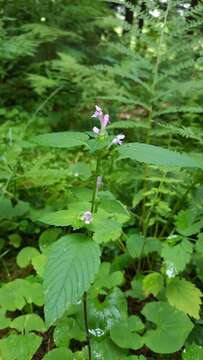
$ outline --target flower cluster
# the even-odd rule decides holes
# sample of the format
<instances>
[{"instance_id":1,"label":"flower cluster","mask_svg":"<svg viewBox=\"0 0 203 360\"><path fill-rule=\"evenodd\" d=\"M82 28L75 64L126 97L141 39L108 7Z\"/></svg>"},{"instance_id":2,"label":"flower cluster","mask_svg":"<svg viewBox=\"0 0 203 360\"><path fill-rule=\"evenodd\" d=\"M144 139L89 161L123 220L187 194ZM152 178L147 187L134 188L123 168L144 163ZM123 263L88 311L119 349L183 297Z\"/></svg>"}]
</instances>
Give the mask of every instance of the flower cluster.
<instances>
[{"instance_id":1,"label":"flower cluster","mask_svg":"<svg viewBox=\"0 0 203 360\"><path fill-rule=\"evenodd\" d=\"M95 134L104 133L107 125L109 122L109 115L107 114L103 115L103 113L102 109L98 106L96 104L96 110L92 116L94 118L98 118L100 122L101 128L102 129L100 129L95 126L93 129L93 131Z\"/></svg>"},{"instance_id":2,"label":"flower cluster","mask_svg":"<svg viewBox=\"0 0 203 360\"><path fill-rule=\"evenodd\" d=\"M91 116L94 118L98 118L100 122L101 128L100 130L98 127L94 126L92 130L96 135L103 134L104 134L106 130L106 126L107 126L110 120L109 117L109 115L107 114L104 115L102 109L97 105L96 104L96 109L93 115ZM111 145L121 145L126 135L120 134L113 139Z\"/></svg>"}]
</instances>

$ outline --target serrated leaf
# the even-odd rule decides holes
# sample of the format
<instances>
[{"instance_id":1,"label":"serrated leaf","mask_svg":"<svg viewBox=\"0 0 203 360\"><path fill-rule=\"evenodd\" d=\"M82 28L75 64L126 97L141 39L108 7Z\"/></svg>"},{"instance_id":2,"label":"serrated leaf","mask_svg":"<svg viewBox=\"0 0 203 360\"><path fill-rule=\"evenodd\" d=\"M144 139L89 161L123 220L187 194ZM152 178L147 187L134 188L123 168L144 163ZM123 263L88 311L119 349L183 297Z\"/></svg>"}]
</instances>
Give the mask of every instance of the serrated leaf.
<instances>
[{"instance_id":1,"label":"serrated leaf","mask_svg":"<svg viewBox=\"0 0 203 360\"><path fill-rule=\"evenodd\" d=\"M183 279L175 278L170 280L169 284L167 285L166 294L168 300L171 305L197 319L199 319L199 314L201 302L201 298L202 294L200 290L192 283Z\"/></svg>"},{"instance_id":2,"label":"serrated leaf","mask_svg":"<svg viewBox=\"0 0 203 360\"><path fill-rule=\"evenodd\" d=\"M7 337L1 340L0 341L0 354L2 355L2 359L9 360L30 360L34 357L33 356L39 347L42 341L41 337L34 334L22 335L20 335L12 334Z\"/></svg>"},{"instance_id":3,"label":"serrated leaf","mask_svg":"<svg viewBox=\"0 0 203 360\"><path fill-rule=\"evenodd\" d=\"M200 230L203 226L203 222L202 220L198 221L194 221L196 220L193 213L190 209L186 209L188 210L183 210L179 212L176 218L176 223L177 231L181 234L185 236L190 236L200 232Z\"/></svg>"},{"instance_id":4,"label":"serrated leaf","mask_svg":"<svg viewBox=\"0 0 203 360\"><path fill-rule=\"evenodd\" d=\"M142 313L147 319L147 320L156 324L156 329L147 331L144 336L144 341L148 348L153 351L157 353L165 354L169 353L173 353L179 350L183 345L187 337L191 331L193 327L193 325L189 318L182 312L173 308L168 304L164 302L152 302L145 305Z\"/></svg>"},{"instance_id":5,"label":"serrated leaf","mask_svg":"<svg viewBox=\"0 0 203 360\"><path fill-rule=\"evenodd\" d=\"M75 230L84 226L84 222L81 219L84 212L89 210L90 208L90 203L82 202L80 203L76 202L78 203L74 203L70 204L70 209L66 210L61 210L54 212L50 212L39 218L39 221L43 222L43 223L55 226L72 226Z\"/></svg>"},{"instance_id":6,"label":"serrated leaf","mask_svg":"<svg viewBox=\"0 0 203 360\"><path fill-rule=\"evenodd\" d=\"M49 256L44 278L45 300L45 315L47 324L53 324L55 320L59 319L65 311L71 304L75 304L88 289L95 276L98 271L100 262L100 251L98 245L84 235L80 234L74 234L72 235L68 235L63 237L55 243Z\"/></svg>"},{"instance_id":7,"label":"serrated leaf","mask_svg":"<svg viewBox=\"0 0 203 360\"><path fill-rule=\"evenodd\" d=\"M40 254L38 250L36 248L27 246L29 247L24 247L18 254L16 260L18 266L22 268L24 268L28 266L31 262L33 257Z\"/></svg>"},{"instance_id":8,"label":"serrated leaf","mask_svg":"<svg viewBox=\"0 0 203 360\"><path fill-rule=\"evenodd\" d=\"M10 326L10 327L15 329L22 333L25 331L25 333L29 333L31 331L37 331L42 332L46 331L46 328L44 322L40 317L39 315L35 314L25 314L27 315L22 315L15 318L12 322Z\"/></svg>"},{"instance_id":9,"label":"serrated leaf","mask_svg":"<svg viewBox=\"0 0 203 360\"><path fill-rule=\"evenodd\" d=\"M145 276L142 283L145 295L148 296L149 294L153 294L155 296L158 294L163 287L164 285L163 275L157 272L154 272Z\"/></svg>"},{"instance_id":10,"label":"serrated leaf","mask_svg":"<svg viewBox=\"0 0 203 360\"><path fill-rule=\"evenodd\" d=\"M136 332L143 330L144 326L141 320L136 316L132 316L127 319L127 320L116 323L111 329L110 332L110 336L114 343L118 346L125 349L131 349L136 350L142 347L144 343L142 337Z\"/></svg>"},{"instance_id":11,"label":"serrated leaf","mask_svg":"<svg viewBox=\"0 0 203 360\"><path fill-rule=\"evenodd\" d=\"M93 240L94 238L95 242L99 244L117 240L121 235L122 231L122 225L115 220L114 219L106 218L103 219L99 217L92 221L91 229L94 231Z\"/></svg>"},{"instance_id":12,"label":"serrated leaf","mask_svg":"<svg viewBox=\"0 0 203 360\"><path fill-rule=\"evenodd\" d=\"M60 360L58 359L65 360L73 360L73 355L71 351L65 347L60 347L56 349L50 350L43 358L43 360Z\"/></svg>"},{"instance_id":13,"label":"serrated leaf","mask_svg":"<svg viewBox=\"0 0 203 360\"><path fill-rule=\"evenodd\" d=\"M170 246L168 243L163 244L162 255L167 266L169 265L174 267L176 273L178 273L182 272L185 268L186 264L190 261L193 250L193 246L190 241L186 240L188 239L183 239L180 243L174 246Z\"/></svg>"},{"instance_id":14,"label":"serrated leaf","mask_svg":"<svg viewBox=\"0 0 203 360\"><path fill-rule=\"evenodd\" d=\"M119 159L131 158L129 159L150 164L159 165L168 167L172 166L173 167L192 167L202 168L202 164L188 155L183 153L180 153L173 151L157 146L141 143L131 143L123 145L118 149L119 153Z\"/></svg>"},{"instance_id":15,"label":"serrated leaf","mask_svg":"<svg viewBox=\"0 0 203 360\"><path fill-rule=\"evenodd\" d=\"M88 140L88 136L84 133L77 132L73 132L69 131L70 132L63 132L49 133L36 136L31 138L30 141L37 144L41 146L51 147L64 148L72 148L84 145L86 145L86 141Z\"/></svg>"}]
</instances>

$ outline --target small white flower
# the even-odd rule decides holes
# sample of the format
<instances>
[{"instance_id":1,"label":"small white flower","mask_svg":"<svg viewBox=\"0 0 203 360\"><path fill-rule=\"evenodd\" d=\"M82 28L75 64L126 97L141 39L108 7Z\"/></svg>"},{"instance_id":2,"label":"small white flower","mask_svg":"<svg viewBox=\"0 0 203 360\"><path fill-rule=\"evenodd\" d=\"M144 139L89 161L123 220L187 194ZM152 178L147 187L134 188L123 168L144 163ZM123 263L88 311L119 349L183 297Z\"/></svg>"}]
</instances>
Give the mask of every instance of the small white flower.
<instances>
[{"instance_id":1,"label":"small white flower","mask_svg":"<svg viewBox=\"0 0 203 360\"><path fill-rule=\"evenodd\" d=\"M174 267L173 263L168 263L166 269L166 275L170 278L172 278L176 276L177 272L175 266Z\"/></svg>"},{"instance_id":2,"label":"small white flower","mask_svg":"<svg viewBox=\"0 0 203 360\"><path fill-rule=\"evenodd\" d=\"M46 22L46 18L45 17L41 17L40 21L41 19L41 22Z\"/></svg>"},{"instance_id":3,"label":"small white flower","mask_svg":"<svg viewBox=\"0 0 203 360\"><path fill-rule=\"evenodd\" d=\"M92 213L89 211L87 211L82 215L81 220L84 221L85 224L90 224L92 222L93 218L92 217Z\"/></svg>"},{"instance_id":4,"label":"small white flower","mask_svg":"<svg viewBox=\"0 0 203 360\"><path fill-rule=\"evenodd\" d=\"M112 144L119 145L121 145L125 137L125 135L121 134L117 135L112 141Z\"/></svg>"},{"instance_id":5,"label":"small white flower","mask_svg":"<svg viewBox=\"0 0 203 360\"><path fill-rule=\"evenodd\" d=\"M100 131L98 127L97 129L96 125L95 128L94 126L92 130L95 134L99 134Z\"/></svg>"},{"instance_id":6,"label":"small white flower","mask_svg":"<svg viewBox=\"0 0 203 360\"><path fill-rule=\"evenodd\" d=\"M158 9L153 9L155 10L150 10L149 12L151 16L152 14L152 16L157 18L158 17L159 17L161 13Z\"/></svg>"}]
</instances>

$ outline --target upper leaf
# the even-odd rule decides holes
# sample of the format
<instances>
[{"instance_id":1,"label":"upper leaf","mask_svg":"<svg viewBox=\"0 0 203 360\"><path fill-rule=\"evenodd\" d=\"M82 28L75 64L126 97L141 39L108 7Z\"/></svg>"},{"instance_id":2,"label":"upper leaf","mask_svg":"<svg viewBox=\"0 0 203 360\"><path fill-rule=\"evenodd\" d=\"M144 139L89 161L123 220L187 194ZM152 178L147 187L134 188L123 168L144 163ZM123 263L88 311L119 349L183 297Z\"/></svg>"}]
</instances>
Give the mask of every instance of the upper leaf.
<instances>
[{"instance_id":1,"label":"upper leaf","mask_svg":"<svg viewBox=\"0 0 203 360\"><path fill-rule=\"evenodd\" d=\"M161 165L169 167L190 167L195 168L193 167L202 168L203 166L199 161L194 159L188 155L183 153L180 153L173 151L157 146L141 143L130 143L122 146L118 149L120 155L119 159L129 158L136 161L143 162L148 164Z\"/></svg>"},{"instance_id":2,"label":"upper leaf","mask_svg":"<svg viewBox=\"0 0 203 360\"><path fill-rule=\"evenodd\" d=\"M100 251L98 245L88 238L81 234L74 234L72 235L68 235L63 237L52 246L52 250L50 254L45 272L44 282L45 296L45 316L47 324L52 325L56 319L61 317L70 304L74 304L79 300L85 291L87 291L99 268L100 260Z\"/></svg>"},{"instance_id":3,"label":"upper leaf","mask_svg":"<svg viewBox=\"0 0 203 360\"><path fill-rule=\"evenodd\" d=\"M86 141L88 140L88 135L84 133L76 132L57 132L55 133L49 133L36 136L31 138L31 142L33 142L41 146L53 147L62 148L72 148L84 145L86 145Z\"/></svg>"}]
</instances>

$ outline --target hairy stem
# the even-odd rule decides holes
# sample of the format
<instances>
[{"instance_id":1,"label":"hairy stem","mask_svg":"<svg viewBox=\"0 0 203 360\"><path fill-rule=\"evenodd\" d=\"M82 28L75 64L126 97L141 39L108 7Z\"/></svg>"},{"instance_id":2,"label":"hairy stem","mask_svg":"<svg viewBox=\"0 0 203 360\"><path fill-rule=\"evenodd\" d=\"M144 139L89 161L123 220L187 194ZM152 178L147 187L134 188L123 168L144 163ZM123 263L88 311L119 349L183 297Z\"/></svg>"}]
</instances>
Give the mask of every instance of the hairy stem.
<instances>
[{"instance_id":1,"label":"hairy stem","mask_svg":"<svg viewBox=\"0 0 203 360\"><path fill-rule=\"evenodd\" d=\"M88 324L88 319L87 302L87 292L84 292L83 298L83 302L84 318L85 330L86 336L86 340L88 348L88 360L92 360L92 357L91 346L89 333Z\"/></svg>"},{"instance_id":2,"label":"hairy stem","mask_svg":"<svg viewBox=\"0 0 203 360\"><path fill-rule=\"evenodd\" d=\"M84 320L85 328L87 347L88 345L88 360L91 360L92 358L91 345L89 332L88 321L88 311L87 296L87 292L84 292L83 298L83 302ZM92 195L91 208L91 213L93 213L96 211L96 207L97 189L97 181L99 174L99 172L100 160L98 156L96 164L95 179L93 191Z\"/></svg>"}]
</instances>

